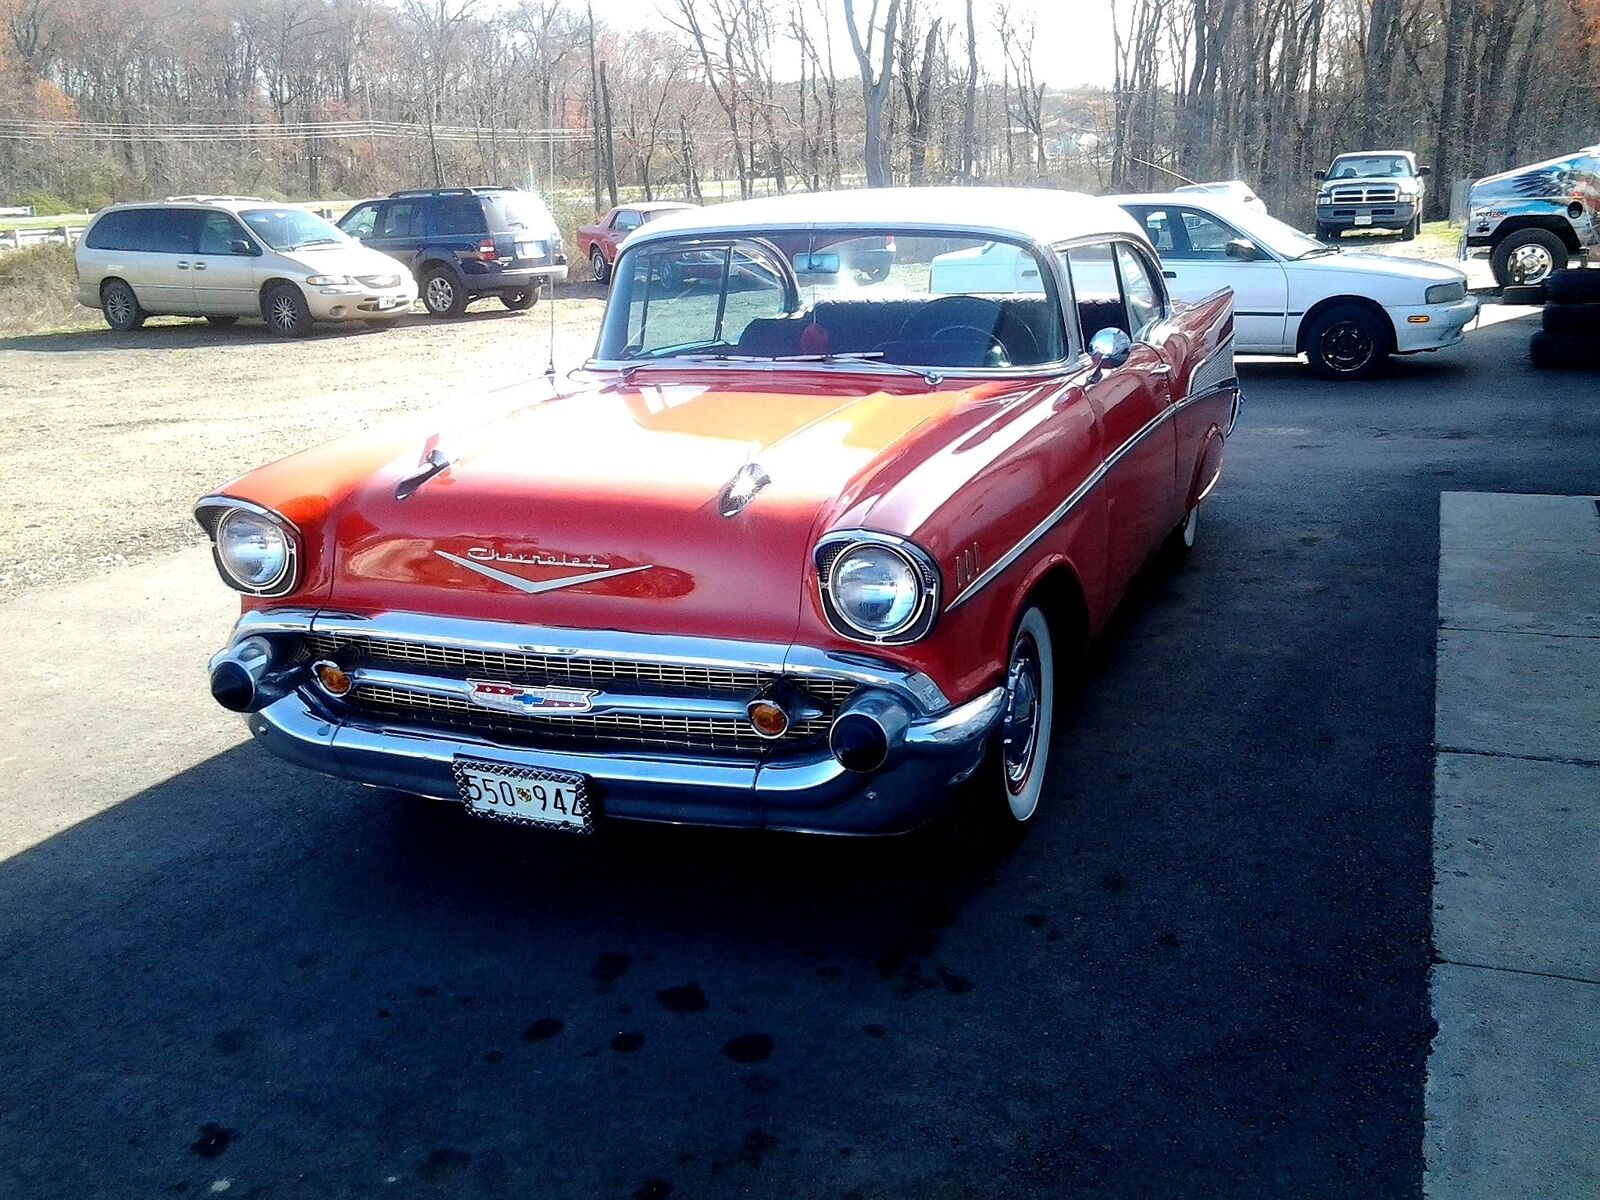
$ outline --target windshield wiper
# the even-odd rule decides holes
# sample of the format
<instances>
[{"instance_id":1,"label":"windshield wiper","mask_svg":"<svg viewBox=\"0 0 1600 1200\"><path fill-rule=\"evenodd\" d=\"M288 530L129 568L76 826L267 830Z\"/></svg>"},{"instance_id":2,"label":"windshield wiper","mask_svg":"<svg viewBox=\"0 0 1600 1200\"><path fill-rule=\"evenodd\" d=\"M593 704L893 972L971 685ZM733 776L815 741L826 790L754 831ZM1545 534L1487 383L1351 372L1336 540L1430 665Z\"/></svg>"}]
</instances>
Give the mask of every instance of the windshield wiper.
<instances>
[{"instance_id":1,"label":"windshield wiper","mask_svg":"<svg viewBox=\"0 0 1600 1200\"><path fill-rule=\"evenodd\" d=\"M1340 253L1340 248L1326 245L1310 249L1297 256L1296 261L1314 256L1326 254L1335 254Z\"/></svg>"},{"instance_id":2,"label":"windshield wiper","mask_svg":"<svg viewBox=\"0 0 1600 1200\"><path fill-rule=\"evenodd\" d=\"M338 244L344 239L328 237L308 240L297 244L294 248L299 249L317 245Z\"/></svg>"},{"instance_id":3,"label":"windshield wiper","mask_svg":"<svg viewBox=\"0 0 1600 1200\"><path fill-rule=\"evenodd\" d=\"M779 362L866 363L922 378L931 386L942 382L944 375L930 368L885 361L883 351L866 352L825 353L779 356L770 361Z\"/></svg>"}]
</instances>

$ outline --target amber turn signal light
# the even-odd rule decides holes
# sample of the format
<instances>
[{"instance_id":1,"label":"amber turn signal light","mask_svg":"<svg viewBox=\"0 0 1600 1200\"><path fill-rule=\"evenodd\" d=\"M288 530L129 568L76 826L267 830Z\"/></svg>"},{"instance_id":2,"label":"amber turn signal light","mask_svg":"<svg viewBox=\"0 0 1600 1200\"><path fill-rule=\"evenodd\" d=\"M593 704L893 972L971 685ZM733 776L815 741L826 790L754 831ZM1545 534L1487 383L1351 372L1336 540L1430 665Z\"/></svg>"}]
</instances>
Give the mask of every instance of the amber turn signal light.
<instances>
[{"instance_id":1,"label":"amber turn signal light","mask_svg":"<svg viewBox=\"0 0 1600 1200\"><path fill-rule=\"evenodd\" d=\"M1425 314L1419 314L1417 315L1412 315L1408 317L1408 323L1417 324L1425 324L1430 323L1430 317Z\"/></svg>"},{"instance_id":2,"label":"amber turn signal light","mask_svg":"<svg viewBox=\"0 0 1600 1200\"><path fill-rule=\"evenodd\" d=\"M323 660L314 664L312 670L320 686L329 694L336 697L343 696L351 690L352 681L348 673L332 661Z\"/></svg>"},{"instance_id":3,"label":"amber turn signal light","mask_svg":"<svg viewBox=\"0 0 1600 1200\"><path fill-rule=\"evenodd\" d=\"M752 725L760 737L768 739L775 739L784 735L790 725L790 719L786 711L776 703L766 699L756 699L747 706L747 714Z\"/></svg>"}]
</instances>

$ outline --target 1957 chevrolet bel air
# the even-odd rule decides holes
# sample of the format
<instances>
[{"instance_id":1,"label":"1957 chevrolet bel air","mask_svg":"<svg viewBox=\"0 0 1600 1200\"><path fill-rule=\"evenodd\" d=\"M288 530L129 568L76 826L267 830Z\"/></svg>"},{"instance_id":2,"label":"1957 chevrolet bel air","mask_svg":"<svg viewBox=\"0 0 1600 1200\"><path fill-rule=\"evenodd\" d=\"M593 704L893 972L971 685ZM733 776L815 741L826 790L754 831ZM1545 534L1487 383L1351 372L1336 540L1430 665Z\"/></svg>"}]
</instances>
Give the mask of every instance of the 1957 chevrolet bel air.
<instances>
[{"instance_id":1,"label":"1957 chevrolet bel air","mask_svg":"<svg viewBox=\"0 0 1600 1200\"><path fill-rule=\"evenodd\" d=\"M213 696L243 714L261 746L290 761L361 783L454 800L480 816L586 832L614 818L841 833L892 833L920 825L952 799L1002 826L1028 821L1041 801L1059 678L1159 547L1191 545L1239 407L1230 294L1174 309L1143 229L1109 201L1042 190L931 189L797 195L673 213L639 231L622 252L595 353L570 390L530 385L489 417L439 417L428 433L361 434L254 471L197 502L223 580L244 594L242 619L210 667ZM1025 252L1001 278L935 268L999 241ZM895 245L893 266L876 277L854 270L854 244Z\"/></svg>"}]
</instances>

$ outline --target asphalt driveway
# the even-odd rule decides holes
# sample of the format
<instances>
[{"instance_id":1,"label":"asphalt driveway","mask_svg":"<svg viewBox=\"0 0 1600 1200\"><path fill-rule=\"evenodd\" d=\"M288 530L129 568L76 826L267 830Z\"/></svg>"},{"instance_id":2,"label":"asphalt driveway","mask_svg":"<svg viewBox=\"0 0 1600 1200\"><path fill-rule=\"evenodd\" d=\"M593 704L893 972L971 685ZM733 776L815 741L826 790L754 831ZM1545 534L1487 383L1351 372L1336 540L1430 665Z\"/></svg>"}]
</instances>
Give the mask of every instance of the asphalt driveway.
<instances>
[{"instance_id":1,"label":"asphalt driveway","mask_svg":"<svg viewBox=\"0 0 1600 1200\"><path fill-rule=\"evenodd\" d=\"M920 839L865 843L635 829L589 844L519 833L303 773L255 751L237 724L208 707L196 648L226 633L208 562L193 551L0 608L35 663L3 686L0 903L0 1196L246 1196L721 1197L1404 1196L1419 1192L1426 1055L1437 501L1440 490L1600 492L1600 377L1533 372L1522 318L1478 331L1467 348L1412 361L1372 385L1327 385L1285 362L1246 365L1247 406L1188 568L1149 576L1097 648L1076 702L1058 721L1051 781L1035 829L1009 857L977 862L942 857Z\"/></svg>"}]
</instances>

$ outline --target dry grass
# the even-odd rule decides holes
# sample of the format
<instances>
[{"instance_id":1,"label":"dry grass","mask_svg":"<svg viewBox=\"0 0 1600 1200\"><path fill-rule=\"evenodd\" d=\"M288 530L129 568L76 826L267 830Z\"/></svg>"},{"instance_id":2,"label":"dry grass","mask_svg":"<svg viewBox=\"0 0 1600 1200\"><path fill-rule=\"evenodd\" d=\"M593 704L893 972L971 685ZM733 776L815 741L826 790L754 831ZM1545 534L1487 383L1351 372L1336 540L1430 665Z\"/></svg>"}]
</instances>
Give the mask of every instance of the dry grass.
<instances>
[{"instance_id":1,"label":"dry grass","mask_svg":"<svg viewBox=\"0 0 1600 1200\"><path fill-rule=\"evenodd\" d=\"M17 333L93 325L98 320L91 311L76 304L74 294L76 279L72 249L66 245L47 244L0 253L0 333Z\"/></svg>"}]
</instances>

